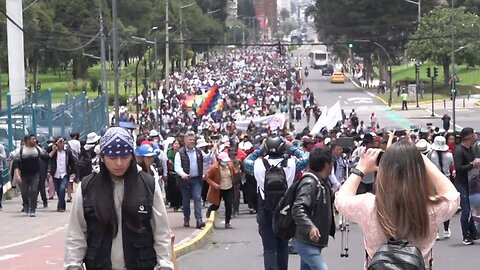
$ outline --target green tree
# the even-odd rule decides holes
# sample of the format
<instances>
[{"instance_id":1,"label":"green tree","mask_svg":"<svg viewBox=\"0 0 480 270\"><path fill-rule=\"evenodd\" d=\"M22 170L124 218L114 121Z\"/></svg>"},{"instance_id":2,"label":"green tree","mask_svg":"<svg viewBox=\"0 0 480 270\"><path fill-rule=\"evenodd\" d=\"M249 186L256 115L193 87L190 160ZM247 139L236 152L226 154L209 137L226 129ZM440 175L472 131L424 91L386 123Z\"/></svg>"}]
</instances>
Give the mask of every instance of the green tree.
<instances>
[{"instance_id":1,"label":"green tree","mask_svg":"<svg viewBox=\"0 0 480 270\"><path fill-rule=\"evenodd\" d=\"M451 37L452 29L452 8L436 8L422 18L422 21L418 30L412 37L408 44L408 54L412 57L423 61L430 60L443 66L444 74L444 84L449 85L452 47L452 41ZM477 15L469 12L464 7L454 8L454 37L456 64L466 63L472 65L475 60L479 59L480 45L477 39L480 34L480 20Z\"/></svg>"},{"instance_id":2,"label":"green tree","mask_svg":"<svg viewBox=\"0 0 480 270\"><path fill-rule=\"evenodd\" d=\"M417 7L403 0L345 0L339 1L321 0L317 0L314 9L309 8L309 14L314 14L315 24L321 41L326 42L343 42L347 43L356 40L367 40L378 43L385 47L393 59L397 55L402 55L409 35L414 32L417 26ZM377 47L372 45L372 43L355 43L354 51L358 56L363 56L368 70L372 73L371 53L376 52L378 59L380 74L381 79L386 79L387 75L387 56ZM428 12L437 2L436 0L422 0L422 13Z\"/></svg>"}]
</instances>

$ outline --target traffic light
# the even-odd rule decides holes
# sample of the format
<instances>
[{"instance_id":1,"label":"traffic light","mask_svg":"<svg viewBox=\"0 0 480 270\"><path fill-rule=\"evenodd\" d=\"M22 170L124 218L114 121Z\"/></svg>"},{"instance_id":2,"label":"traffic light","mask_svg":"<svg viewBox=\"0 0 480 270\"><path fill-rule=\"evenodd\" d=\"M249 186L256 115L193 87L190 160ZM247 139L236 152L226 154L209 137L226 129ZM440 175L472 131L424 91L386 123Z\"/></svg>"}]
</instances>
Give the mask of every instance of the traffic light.
<instances>
[{"instance_id":1,"label":"traffic light","mask_svg":"<svg viewBox=\"0 0 480 270\"><path fill-rule=\"evenodd\" d=\"M433 73L434 78L437 78L438 76L438 69L439 68L435 67L433 68L434 72L434 75Z\"/></svg>"},{"instance_id":2,"label":"traffic light","mask_svg":"<svg viewBox=\"0 0 480 270\"><path fill-rule=\"evenodd\" d=\"M455 98L457 94L456 89L456 83L454 79L451 79L451 86L450 99L453 100L454 98L454 96Z\"/></svg>"},{"instance_id":3,"label":"traffic light","mask_svg":"<svg viewBox=\"0 0 480 270\"><path fill-rule=\"evenodd\" d=\"M431 68L429 67L427 67L427 77L431 78Z\"/></svg>"},{"instance_id":4,"label":"traffic light","mask_svg":"<svg viewBox=\"0 0 480 270\"><path fill-rule=\"evenodd\" d=\"M419 74L420 72L420 65L419 64L415 64L415 74Z\"/></svg>"}]
</instances>

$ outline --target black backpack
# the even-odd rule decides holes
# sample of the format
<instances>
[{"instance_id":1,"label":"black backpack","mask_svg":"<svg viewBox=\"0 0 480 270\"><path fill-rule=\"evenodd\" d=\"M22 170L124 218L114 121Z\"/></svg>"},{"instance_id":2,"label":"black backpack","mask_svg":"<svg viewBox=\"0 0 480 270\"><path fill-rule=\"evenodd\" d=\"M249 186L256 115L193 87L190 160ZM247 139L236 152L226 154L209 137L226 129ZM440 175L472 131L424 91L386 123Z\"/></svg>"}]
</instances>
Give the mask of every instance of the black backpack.
<instances>
[{"instance_id":1,"label":"black backpack","mask_svg":"<svg viewBox=\"0 0 480 270\"><path fill-rule=\"evenodd\" d=\"M315 205L311 208L312 216L315 209L316 203L319 200L320 194L318 191L321 187L317 177L311 173L305 173L300 180L294 182L288 189L284 197L280 201L275 210L273 214L273 228L276 235L280 238L287 241L291 239L294 235L296 230L296 225L291 213L296 196L298 187L303 179L310 177L315 179L317 183Z\"/></svg>"},{"instance_id":2,"label":"black backpack","mask_svg":"<svg viewBox=\"0 0 480 270\"><path fill-rule=\"evenodd\" d=\"M266 170L265 172L264 187L264 207L266 211L272 212L274 211L281 199L285 194L286 190L287 192L288 185L284 169L287 165L287 159L282 159L277 165L271 166L267 159L262 159L264 165Z\"/></svg>"},{"instance_id":3,"label":"black backpack","mask_svg":"<svg viewBox=\"0 0 480 270\"><path fill-rule=\"evenodd\" d=\"M395 240L391 239L386 243L381 246L374 255L372 259L369 263L368 270L426 270L423 256L420 250L416 246L410 245L408 241L404 240ZM432 261L430 258L430 264L428 269L431 269Z\"/></svg>"}]
</instances>

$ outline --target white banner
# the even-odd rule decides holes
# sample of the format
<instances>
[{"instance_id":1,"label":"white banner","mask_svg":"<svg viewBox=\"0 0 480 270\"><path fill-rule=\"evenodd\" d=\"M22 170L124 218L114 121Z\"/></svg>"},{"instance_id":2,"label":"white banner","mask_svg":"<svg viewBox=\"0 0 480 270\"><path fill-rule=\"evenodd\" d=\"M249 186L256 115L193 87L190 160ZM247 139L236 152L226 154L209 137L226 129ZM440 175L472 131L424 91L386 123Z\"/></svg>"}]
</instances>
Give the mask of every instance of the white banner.
<instances>
[{"instance_id":1,"label":"white banner","mask_svg":"<svg viewBox=\"0 0 480 270\"><path fill-rule=\"evenodd\" d=\"M326 127L328 131L329 130L330 130L337 125L338 121L340 121L343 119L342 116L340 103L338 100L328 111L326 106L322 109L322 114L318 120L315 124L310 133L311 135L318 134L322 128Z\"/></svg>"},{"instance_id":2,"label":"white banner","mask_svg":"<svg viewBox=\"0 0 480 270\"><path fill-rule=\"evenodd\" d=\"M248 125L253 121L253 123L257 126L263 124L267 124L269 125L271 130L274 130L278 128L283 128L284 125L286 120L286 116L283 114L277 114L273 115L261 117L259 117L249 120L247 120L235 121L235 125L238 130L245 131L248 129Z\"/></svg>"}]
</instances>

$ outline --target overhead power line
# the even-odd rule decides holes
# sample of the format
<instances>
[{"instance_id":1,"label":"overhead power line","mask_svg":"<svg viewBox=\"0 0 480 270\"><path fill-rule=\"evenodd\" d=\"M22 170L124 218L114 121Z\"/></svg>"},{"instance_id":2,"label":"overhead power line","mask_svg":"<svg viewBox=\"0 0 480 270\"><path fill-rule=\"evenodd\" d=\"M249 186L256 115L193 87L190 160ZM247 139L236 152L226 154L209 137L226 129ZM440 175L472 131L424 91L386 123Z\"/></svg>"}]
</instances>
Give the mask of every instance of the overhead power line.
<instances>
[{"instance_id":1,"label":"overhead power line","mask_svg":"<svg viewBox=\"0 0 480 270\"><path fill-rule=\"evenodd\" d=\"M69 52L80 50L88 46L99 37L100 33L100 31L91 39L89 41L82 45L74 48L63 48L54 46L46 43L47 42L42 41L35 37L25 30L4 11L6 10L0 9L0 13L2 14L29 38L41 44L47 48L47 49L60 51Z\"/></svg>"}]
</instances>

